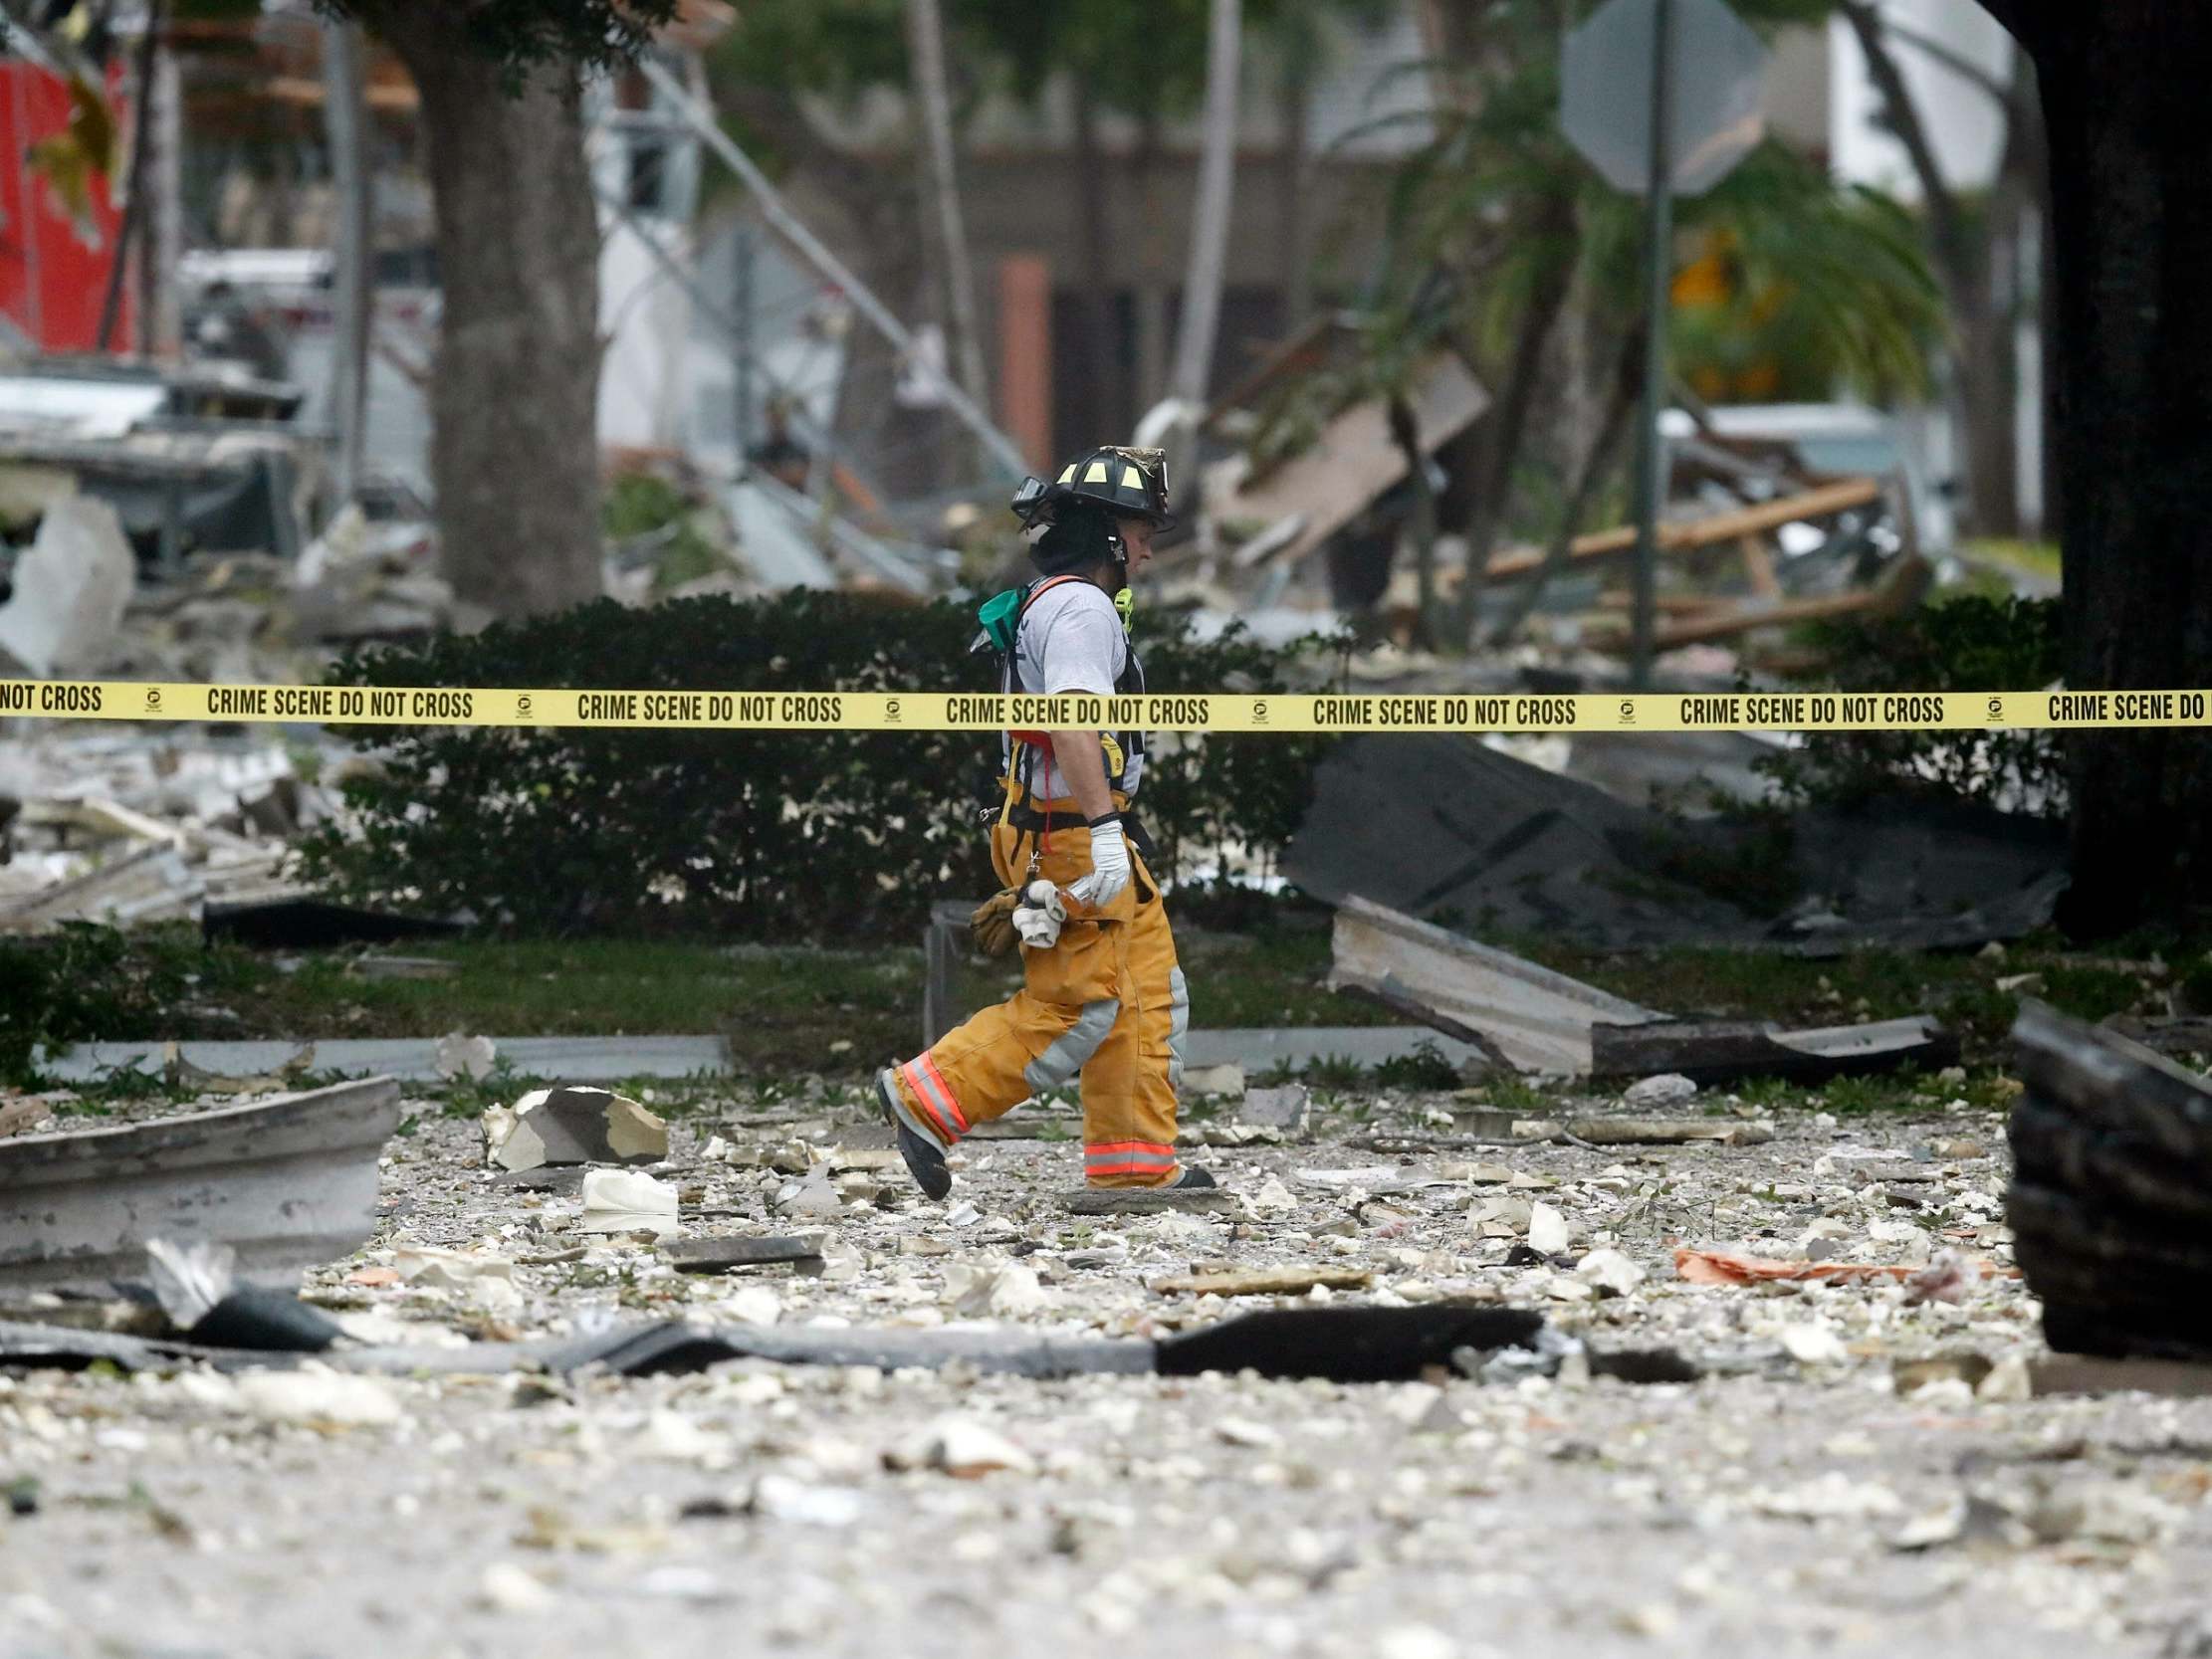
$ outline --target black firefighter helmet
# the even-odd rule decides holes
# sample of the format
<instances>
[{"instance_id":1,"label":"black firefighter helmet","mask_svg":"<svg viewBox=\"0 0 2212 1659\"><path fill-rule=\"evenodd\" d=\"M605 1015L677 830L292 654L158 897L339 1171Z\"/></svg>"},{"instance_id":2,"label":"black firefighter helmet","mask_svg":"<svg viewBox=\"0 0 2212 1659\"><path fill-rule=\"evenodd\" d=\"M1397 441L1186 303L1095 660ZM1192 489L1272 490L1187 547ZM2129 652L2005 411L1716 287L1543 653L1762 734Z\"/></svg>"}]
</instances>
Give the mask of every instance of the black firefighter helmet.
<instances>
[{"instance_id":1,"label":"black firefighter helmet","mask_svg":"<svg viewBox=\"0 0 2212 1659\"><path fill-rule=\"evenodd\" d=\"M1163 528L1174 522L1169 507L1166 459L1164 450L1106 446L1086 452L1067 464L1050 484L1033 477L1025 479L1009 505L1027 530L1034 531L1050 523L1062 504L1093 504L1113 515L1144 518Z\"/></svg>"}]
</instances>

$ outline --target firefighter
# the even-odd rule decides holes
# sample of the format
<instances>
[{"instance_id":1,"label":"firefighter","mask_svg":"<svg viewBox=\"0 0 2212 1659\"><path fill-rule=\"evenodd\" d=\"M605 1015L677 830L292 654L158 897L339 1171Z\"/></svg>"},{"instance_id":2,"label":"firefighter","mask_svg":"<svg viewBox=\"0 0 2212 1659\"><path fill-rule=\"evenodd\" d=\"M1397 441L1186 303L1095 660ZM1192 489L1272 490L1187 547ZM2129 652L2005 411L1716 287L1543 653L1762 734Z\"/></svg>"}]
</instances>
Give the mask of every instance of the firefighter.
<instances>
[{"instance_id":1,"label":"firefighter","mask_svg":"<svg viewBox=\"0 0 2212 1659\"><path fill-rule=\"evenodd\" d=\"M994 868L1019 905L1011 914L1022 941L1025 986L1007 1001L973 1017L915 1059L878 1074L878 1098L916 1181L932 1199L945 1197L953 1185L945 1154L964 1135L1081 1074L1086 1183L1098 1187L1207 1188L1217 1184L1205 1168L1179 1163L1174 1148L1189 995L1144 835L1129 810L1144 775L1144 734L1106 728L1007 733L992 838ZM1013 501L1040 578L984 606L985 639L1001 653L1000 688L1007 693L1136 696L1144 692L1143 671L1127 636L1128 584L1150 560L1153 535L1170 520L1165 460L1160 451L1107 447L1077 457L1048 485L1030 478Z\"/></svg>"}]
</instances>

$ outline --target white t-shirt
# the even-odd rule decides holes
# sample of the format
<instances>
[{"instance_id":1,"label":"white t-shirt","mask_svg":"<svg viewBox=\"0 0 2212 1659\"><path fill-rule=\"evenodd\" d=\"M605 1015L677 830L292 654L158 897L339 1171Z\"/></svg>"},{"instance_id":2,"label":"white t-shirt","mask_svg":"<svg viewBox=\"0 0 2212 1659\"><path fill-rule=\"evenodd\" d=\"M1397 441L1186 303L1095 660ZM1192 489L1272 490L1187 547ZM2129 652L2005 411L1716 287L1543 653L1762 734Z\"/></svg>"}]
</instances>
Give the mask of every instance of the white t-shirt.
<instances>
[{"instance_id":1,"label":"white t-shirt","mask_svg":"<svg viewBox=\"0 0 2212 1659\"><path fill-rule=\"evenodd\" d=\"M1015 642L1015 666L1019 683L1026 692L1048 696L1077 693L1111 697L1128 661L1128 644L1119 611L1100 587L1086 579L1060 582L1035 597L1023 612ZM1040 756L1035 793L1051 799L1065 792L1049 753ZM1141 779L1143 755L1128 754L1122 788L1133 796Z\"/></svg>"}]
</instances>

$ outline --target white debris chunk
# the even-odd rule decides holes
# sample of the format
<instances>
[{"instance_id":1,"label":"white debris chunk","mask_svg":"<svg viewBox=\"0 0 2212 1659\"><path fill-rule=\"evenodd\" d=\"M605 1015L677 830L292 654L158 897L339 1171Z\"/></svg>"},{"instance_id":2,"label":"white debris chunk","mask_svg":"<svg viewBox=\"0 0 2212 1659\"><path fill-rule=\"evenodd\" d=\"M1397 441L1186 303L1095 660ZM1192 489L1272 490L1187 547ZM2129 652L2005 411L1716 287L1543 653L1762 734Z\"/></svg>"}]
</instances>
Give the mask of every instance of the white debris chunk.
<instances>
[{"instance_id":1,"label":"white debris chunk","mask_svg":"<svg viewBox=\"0 0 2212 1659\"><path fill-rule=\"evenodd\" d=\"M1527 1230L1527 1239L1530 1247L1546 1255L1558 1255L1569 1249L1570 1235L1568 1223L1563 1213L1550 1204L1539 1201L1530 1206Z\"/></svg>"},{"instance_id":2,"label":"white debris chunk","mask_svg":"<svg viewBox=\"0 0 2212 1659\"><path fill-rule=\"evenodd\" d=\"M1817 1322L1788 1325L1775 1334L1785 1352L1804 1365L1842 1362L1848 1355L1841 1338L1832 1327Z\"/></svg>"},{"instance_id":3,"label":"white debris chunk","mask_svg":"<svg viewBox=\"0 0 2212 1659\"><path fill-rule=\"evenodd\" d=\"M1245 1093L1246 1081L1242 1068L1234 1064L1221 1064L1214 1066L1188 1069L1182 1074L1181 1093L1189 1099L1215 1098L1240 1099Z\"/></svg>"},{"instance_id":4,"label":"white debris chunk","mask_svg":"<svg viewBox=\"0 0 2212 1659\"><path fill-rule=\"evenodd\" d=\"M950 1415L939 1419L887 1455L886 1461L896 1469L932 1469L963 1479L975 1479L998 1471L1022 1475L1034 1472L1034 1462L1026 1452L994 1430L967 1418Z\"/></svg>"},{"instance_id":5,"label":"white debris chunk","mask_svg":"<svg viewBox=\"0 0 2212 1659\"><path fill-rule=\"evenodd\" d=\"M1696 1096L1698 1086L1690 1078L1677 1074L1663 1074L1643 1079L1628 1089L1623 1096L1624 1104L1632 1108L1647 1109L1677 1106Z\"/></svg>"},{"instance_id":6,"label":"white debris chunk","mask_svg":"<svg viewBox=\"0 0 2212 1659\"><path fill-rule=\"evenodd\" d=\"M594 1168L587 1171L582 1182L582 1212L575 1225L579 1231L598 1234L614 1234L649 1230L662 1239L678 1232L678 1195L676 1189L638 1171Z\"/></svg>"},{"instance_id":7,"label":"white debris chunk","mask_svg":"<svg viewBox=\"0 0 2212 1659\"><path fill-rule=\"evenodd\" d=\"M402 1414L400 1401L390 1385L376 1378L338 1372L310 1363L295 1371L254 1371L236 1379L235 1399L241 1408L262 1420L326 1427L381 1426L397 1422Z\"/></svg>"},{"instance_id":8,"label":"white debris chunk","mask_svg":"<svg viewBox=\"0 0 2212 1659\"><path fill-rule=\"evenodd\" d=\"M668 1156L668 1136L666 1123L635 1101L600 1088L570 1086L530 1091L509 1107L494 1106L483 1115L487 1161L508 1170L524 1170L551 1164L655 1160Z\"/></svg>"},{"instance_id":9,"label":"white debris chunk","mask_svg":"<svg viewBox=\"0 0 2212 1659\"><path fill-rule=\"evenodd\" d=\"M557 1595L528 1569L513 1561L494 1561L485 1567L479 1581L478 1602L490 1611L524 1615L546 1612L557 1603Z\"/></svg>"},{"instance_id":10,"label":"white debris chunk","mask_svg":"<svg viewBox=\"0 0 2212 1659\"><path fill-rule=\"evenodd\" d=\"M1589 1251L1575 1267L1576 1278L1588 1283L1601 1292L1624 1297L1646 1281L1647 1274L1641 1266L1619 1250L1607 1247Z\"/></svg>"},{"instance_id":11,"label":"white debris chunk","mask_svg":"<svg viewBox=\"0 0 2212 1659\"><path fill-rule=\"evenodd\" d=\"M14 565L12 598L0 609L0 646L40 677L90 665L120 627L135 582L136 564L113 507L99 498L73 495L52 504L41 518L32 546Z\"/></svg>"},{"instance_id":12,"label":"white debris chunk","mask_svg":"<svg viewBox=\"0 0 2212 1659\"><path fill-rule=\"evenodd\" d=\"M435 1064L439 1076L448 1080L463 1078L479 1082L491 1073L496 1063L496 1045L492 1038L455 1031L440 1039L436 1047Z\"/></svg>"}]
</instances>

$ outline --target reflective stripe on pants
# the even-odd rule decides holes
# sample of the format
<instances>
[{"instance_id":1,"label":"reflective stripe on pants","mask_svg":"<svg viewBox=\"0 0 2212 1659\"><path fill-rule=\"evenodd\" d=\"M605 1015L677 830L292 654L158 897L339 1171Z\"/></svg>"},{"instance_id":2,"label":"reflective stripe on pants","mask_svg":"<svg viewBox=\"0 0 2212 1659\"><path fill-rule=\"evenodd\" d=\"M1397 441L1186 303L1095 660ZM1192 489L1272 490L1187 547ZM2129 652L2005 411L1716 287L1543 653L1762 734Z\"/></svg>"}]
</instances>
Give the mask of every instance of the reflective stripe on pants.
<instances>
[{"instance_id":1,"label":"reflective stripe on pants","mask_svg":"<svg viewBox=\"0 0 2212 1659\"><path fill-rule=\"evenodd\" d=\"M1006 1002L979 1013L894 1074L910 1112L949 1145L976 1125L993 1121L1032 1096L1081 1073L1086 1180L1097 1186L1161 1185L1176 1177L1177 1078L1189 1003L1165 910L1149 872L1131 854L1149 903L1137 903L1137 882L1104 912L1072 915L1053 949L1022 950L1025 986ZM1040 873L1064 889L1089 870L1088 831L1079 826L1055 830ZM1007 886L1024 877L1034 836L1002 825L992 834L995 867Z\"/></svg>"}]
</instances>

